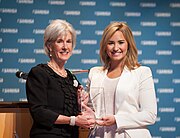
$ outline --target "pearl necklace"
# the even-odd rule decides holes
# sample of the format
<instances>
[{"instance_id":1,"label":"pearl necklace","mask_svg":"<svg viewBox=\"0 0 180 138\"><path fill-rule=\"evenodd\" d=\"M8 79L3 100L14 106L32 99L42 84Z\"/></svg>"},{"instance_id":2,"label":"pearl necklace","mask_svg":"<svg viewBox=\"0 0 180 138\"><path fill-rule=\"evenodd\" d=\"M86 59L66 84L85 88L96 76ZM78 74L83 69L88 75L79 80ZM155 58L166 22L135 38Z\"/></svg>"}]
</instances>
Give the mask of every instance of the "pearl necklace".
<instances>
[{"instance_id":1,"label":"pearl necklace","mask_svg":"<svg viewBox=\"0 0 180 138\"><path fill-rule=\"evenodd\" d=\"M67 72L64 68L64 73L60 72L57 68L53 67L53 65L49 62L47 63L49 67L53 69L53 71L54 71L59 75L65 78L66 76L67 78Z\"/></svg>"}]
</instances>

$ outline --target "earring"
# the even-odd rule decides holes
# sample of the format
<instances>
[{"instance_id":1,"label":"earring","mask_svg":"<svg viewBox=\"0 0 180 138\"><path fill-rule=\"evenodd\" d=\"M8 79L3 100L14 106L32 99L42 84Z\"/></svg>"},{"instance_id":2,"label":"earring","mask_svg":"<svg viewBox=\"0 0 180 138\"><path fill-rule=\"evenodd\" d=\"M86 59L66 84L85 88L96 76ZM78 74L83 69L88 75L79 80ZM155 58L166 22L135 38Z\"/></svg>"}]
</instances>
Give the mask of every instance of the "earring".
<instances>
[{"instance_id":1,"label":"earring","mask_svg":"<svg viewBox=\"0 0 180 138\"><path fill-rule=\"evenodd\" d=\"M51 51L52 52L50 49L49 53L49 57L52 57Z\"/></svg>"}]
</instances>

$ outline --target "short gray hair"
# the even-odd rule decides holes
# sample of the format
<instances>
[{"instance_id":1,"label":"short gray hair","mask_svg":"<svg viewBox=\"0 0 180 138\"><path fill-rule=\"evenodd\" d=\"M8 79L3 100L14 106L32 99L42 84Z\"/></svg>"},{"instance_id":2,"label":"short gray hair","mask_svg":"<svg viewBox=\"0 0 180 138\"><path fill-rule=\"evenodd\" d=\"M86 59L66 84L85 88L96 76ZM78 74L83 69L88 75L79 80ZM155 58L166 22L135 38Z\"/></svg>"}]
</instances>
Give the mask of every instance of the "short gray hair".
<instances>
[{"instance_id":1,"label":"short gray hair","mask_svg":"<svg viewBox=\"0 0 180 138\"><path fill-rule=\"evenodd\" d=\"M72 36L72 45L74 50L76 43L76 34L75 30L71 24L64 20L57 19L52 21L51 22L46 28L44 34L44 46L45 54L49 56L50 54L50 50L49 52L48 46L50 46L50 44L56 41L59 36L67 35L65 34L68 32L70 32Z\"/></svg>"}]
</instances>

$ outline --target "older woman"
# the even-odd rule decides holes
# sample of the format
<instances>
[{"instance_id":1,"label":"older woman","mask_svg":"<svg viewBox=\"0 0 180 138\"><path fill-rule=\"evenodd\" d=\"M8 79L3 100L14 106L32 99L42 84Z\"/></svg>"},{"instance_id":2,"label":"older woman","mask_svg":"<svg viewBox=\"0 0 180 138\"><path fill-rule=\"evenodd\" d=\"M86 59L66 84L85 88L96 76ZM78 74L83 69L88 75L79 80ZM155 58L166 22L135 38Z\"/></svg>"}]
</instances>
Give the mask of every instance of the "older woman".
<instances>
[{"instance_id":1,"label":"older woman","mask_svg":"<svg viewBox=\"0 0 180 138\"><path fill-rule=\"evenodd\" d=\"M32 68L29 73L27 80L26 85L27 98L30 105L30 112L34 121L30 134L30 138L78 138L78 126L81 126L87 128L91 126L91 122L87 119L85 115L79 115L79 111L77 98L77 94L79 83L75 76L67 69L66 70L64 65L71 56L76 43L76 34L71 24L63 20L56 19L52 21L49 26L45 29L44 38L44 48L46 53L50 60L45 64L40 64Z\"/></svg>"}]
</instances>

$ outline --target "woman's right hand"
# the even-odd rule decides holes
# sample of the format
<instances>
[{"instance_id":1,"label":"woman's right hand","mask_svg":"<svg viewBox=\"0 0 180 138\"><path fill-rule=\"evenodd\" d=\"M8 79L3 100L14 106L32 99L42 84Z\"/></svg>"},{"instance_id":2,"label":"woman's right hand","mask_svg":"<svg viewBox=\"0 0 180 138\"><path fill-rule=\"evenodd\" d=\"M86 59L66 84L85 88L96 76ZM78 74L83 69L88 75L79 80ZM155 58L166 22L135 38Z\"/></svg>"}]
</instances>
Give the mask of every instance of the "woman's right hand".
<instances>
[{"instance_id":1,"label":"woman's right hand","mask_svg":"<svg viewBox=\"0 0 180 138\"><path fill-rule=\"evenodd\" d=\"M76 116L75 120L75 124L78 126L85 128L92 128L94 125L95 124L95 120L89 118L88 119L86 115L81 114L81 115Z\"/></svg>"},{"instance_id":2,"label":"woman's right hand","mask_svg":"<svg viewBox=\"0 0 180 138\"><path fill-rule=\"evenodd\" d=\"M94 127L95 123L95 116L94 112L91 108L87 106L83 103L82 102L82 106L84 110L81 114L76 117L76 125L79 126L86 128L90 128Z\"/></svg>"}]
</instances>

